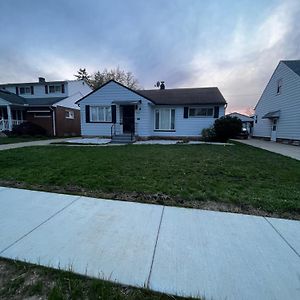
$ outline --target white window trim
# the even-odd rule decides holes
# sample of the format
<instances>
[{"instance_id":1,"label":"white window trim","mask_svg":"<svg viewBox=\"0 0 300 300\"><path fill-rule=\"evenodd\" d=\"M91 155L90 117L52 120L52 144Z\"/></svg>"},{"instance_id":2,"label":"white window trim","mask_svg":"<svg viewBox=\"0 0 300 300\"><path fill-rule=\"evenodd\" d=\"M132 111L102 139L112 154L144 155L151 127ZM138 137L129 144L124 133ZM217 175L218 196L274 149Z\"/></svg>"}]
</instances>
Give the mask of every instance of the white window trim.
<instances>
[{"instance_id":1,"label":"white window trim","mask_svg":"<svg viewBox=\"0 0 300 300\"><path fill-rule=\"evenodd\" d=\"M213 118L214 116L214 107L204 106L206 107L192 106L194 107L189 107L188 110L188 117L191 118ZM212 109L212 115L200 116L194 116L190 115L190 109Z\"/></svg>"},{"instance_id":2,"label":"white window trim","mask_svg":"<svg viewBox=\"0 0 300 300\"><path fill-rule=\"evenodd\" d=\"M65 116L66 119L74 119L75 118L75 114L74 111L70 110L67 110L64 112L68 113L68 116Z\"/></svg>"},{"instance_id":3,"label":"white window trim","mask_svg":"<svg viewBox=\"0 0 300 300\"><path fill-rule=\"evenodd\" d=\"M171 107L161 107L159 108L155 108L154 111L154 131L159 132L175 132L176 130L176 109ZM169 109L170 111L170 129L156 129L156 111L162 110L163 109ZM174 129L171 129L171 121L172 111L173 109L175 113L174 114Z\"/></svg>"},{"instance_id":4,"label":"white window trim","mask_svg":"<svg viewBox=\"0 0 300 300\"><path fill-rule=\"evenodd\" d=\"M50 113L49 115L39 115L38 113L34 113L34 118L49 118L51 117Z\"/></svg>"},{"instance_id":5,"label":"white window trim","mask_svg":"<svg viewBox=\"0 0 300 300\"><path fill-rule=\"evenodd\" d=\"M90 111L89 110L90 119L90 123L112 123L112 109L111 112L111 116L110 121L101 121L97 120L97 121L92 120L92 108L95 107L106 108L110 108L111 110L111 105L90 105L89 109ZM106 118L106 110L104 110L105 119L104 117L105 120Z\"/></svg>"}]
</instances>

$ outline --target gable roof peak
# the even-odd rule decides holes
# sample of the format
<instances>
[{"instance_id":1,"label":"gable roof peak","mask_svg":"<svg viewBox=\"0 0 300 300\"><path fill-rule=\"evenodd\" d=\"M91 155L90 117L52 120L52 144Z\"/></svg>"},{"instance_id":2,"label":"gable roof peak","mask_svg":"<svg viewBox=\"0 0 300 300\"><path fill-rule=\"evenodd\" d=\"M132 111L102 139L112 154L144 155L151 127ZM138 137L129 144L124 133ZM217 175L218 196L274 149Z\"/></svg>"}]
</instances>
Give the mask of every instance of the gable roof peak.
<instances>
[{"instance_id":1,"label":"gable roof peak","mask_svg":"<svg viewBox=\"0 0 300 300\"><path fill-rule=\"evenodd\" d=\"M280 62L284 63L284 64L297 74L299 77L300 75L300 60L281 60Z\"/></svg>"}]
</instances>

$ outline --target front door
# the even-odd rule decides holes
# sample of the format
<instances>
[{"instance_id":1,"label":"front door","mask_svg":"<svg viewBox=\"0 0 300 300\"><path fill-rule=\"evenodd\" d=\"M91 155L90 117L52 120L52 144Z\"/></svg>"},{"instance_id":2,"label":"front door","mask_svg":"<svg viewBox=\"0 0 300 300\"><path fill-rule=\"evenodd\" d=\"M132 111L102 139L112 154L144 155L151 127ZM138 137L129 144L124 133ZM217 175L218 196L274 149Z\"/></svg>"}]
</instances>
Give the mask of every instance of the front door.
<instances>
[{"instance_id":1,"label":"front door","mask_svg":"<svg viewBox=\"0 0 300 300\"><path fill-rule=\"evenodd\" d=\"M277 128L278 118L277 120L276 118L272 120L271 136L271 141L275 141L276 143L277 135Z\"/></svg>"},{"instance_id":2,"label":"front door","mask_svg":"<svg viewBox=\"0 0 300 300\"><path fill-rule=\"evenodd\" d=\"M134 133L135 127L135 106L133 105L125 105L127 106L123 106L123 133Z\"/></svg>"}]
</instances>

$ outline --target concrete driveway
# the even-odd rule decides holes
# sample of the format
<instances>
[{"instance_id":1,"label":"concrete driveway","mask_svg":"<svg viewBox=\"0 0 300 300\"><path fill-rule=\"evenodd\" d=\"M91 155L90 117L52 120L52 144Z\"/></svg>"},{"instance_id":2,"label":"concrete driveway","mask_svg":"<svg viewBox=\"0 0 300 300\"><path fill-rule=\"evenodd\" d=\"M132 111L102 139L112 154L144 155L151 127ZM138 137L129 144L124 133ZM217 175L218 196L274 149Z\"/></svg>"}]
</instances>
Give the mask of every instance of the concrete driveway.
<instances>
[{"instance_id":1,"label":"concrete driveway","mask_svg":"<svg viewBox=\"0 0 300 300\"><path fill-rule=\"evenodd\" d=\"M0 187L0 257L12 258L62 269L71 269L75 272L139 287L145 287L158 291L185 296L204 296L209 299L300 299L300 222L296 221L200 210L179 208L91 198Z\"/></svg>"},{"instance_id":2,"label":"concrete driveway","mask_svg":"<svg viewBox=\"0 0 300 300\"><path fill-rule=\"evenodd\" d=\"M300 160L300 147L298 146L288 145L274 142L261 140L257 139L250 139L246 140L233 140L237 142L238 142L252 146L266 150L289 157L293 158L297 160Z\"/></svg>"}]
</instances>

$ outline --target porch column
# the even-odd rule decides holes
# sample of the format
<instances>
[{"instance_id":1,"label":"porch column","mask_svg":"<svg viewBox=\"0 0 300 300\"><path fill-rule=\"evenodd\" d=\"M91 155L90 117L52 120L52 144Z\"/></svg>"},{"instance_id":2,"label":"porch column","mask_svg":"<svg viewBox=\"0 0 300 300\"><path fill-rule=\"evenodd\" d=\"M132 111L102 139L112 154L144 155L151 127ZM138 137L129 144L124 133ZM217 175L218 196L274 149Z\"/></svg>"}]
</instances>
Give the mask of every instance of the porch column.
<instances>
[{"instance_id":1,"label":"porch column","mask_svg":"<svg viewBox=\"0 0 300 300\"><path fill-rule=\"evenodd\" d=\"M12 123L12 118L11 109L9 105L7 105L7 109L8 121L8 130L11 131L12 131L13 124Z\"/></svg>"}]
</instances>

